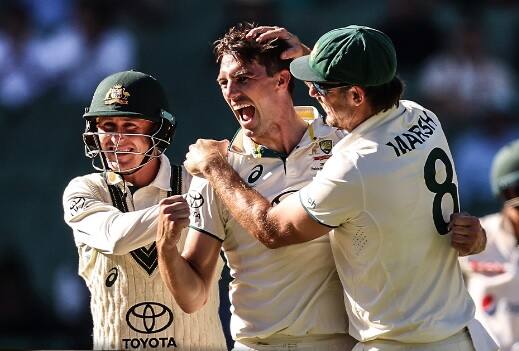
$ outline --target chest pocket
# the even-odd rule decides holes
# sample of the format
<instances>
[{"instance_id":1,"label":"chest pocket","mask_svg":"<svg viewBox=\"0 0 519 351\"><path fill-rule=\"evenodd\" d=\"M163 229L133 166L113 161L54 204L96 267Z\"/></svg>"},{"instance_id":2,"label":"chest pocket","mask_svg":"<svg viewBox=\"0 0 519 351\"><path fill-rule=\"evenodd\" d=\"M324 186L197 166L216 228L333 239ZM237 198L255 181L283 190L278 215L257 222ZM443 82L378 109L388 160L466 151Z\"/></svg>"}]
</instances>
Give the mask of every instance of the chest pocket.
<instances>
[{"instance_id":1,"label":"chest pocket","mask_svg":"<svg viewBox=\"0 0 519 351\"><path fill-rule=\"evenodd\" d=\"M151 276L156 269L158 264L156 245L154 241L149 248L144 246L130 252L133 259ZM127 194L122 191L117 185L108 185L109 191L113 206L120 210L122 212L129 212L126 200ZM171 190L166 193L169 198L169 196L181 194L182 188L182 170L180 165L171 165L171 175L170 182Z\"/></svg>"}]
</instances>

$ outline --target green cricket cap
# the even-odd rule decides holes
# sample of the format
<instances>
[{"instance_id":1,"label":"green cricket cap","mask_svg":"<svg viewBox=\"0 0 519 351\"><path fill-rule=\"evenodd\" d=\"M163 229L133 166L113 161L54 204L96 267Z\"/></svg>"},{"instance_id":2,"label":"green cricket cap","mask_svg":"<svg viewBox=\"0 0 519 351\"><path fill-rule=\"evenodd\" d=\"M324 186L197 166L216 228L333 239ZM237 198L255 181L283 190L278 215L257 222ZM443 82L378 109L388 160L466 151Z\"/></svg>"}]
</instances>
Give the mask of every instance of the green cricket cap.
<instances>
[{"instance_id":1,"label":"green cricket cap","mask_svg":"<svg viewBox=\"0 0 519 351\"><path fill-rule=\"evenodd\" d=\"M491 182L493 193L497 196L505 189L515 185L519 185L519 139L506 145L499 150L492 163L491 174Z\"/></svg>"},{"instance_id":2,"label":"green cricket cap","mask_svg":"<svg viewBox=\"0 0 519 351\"><path fill-rule=\"evenodd\" d=\"M381 31L365 26L351 25L346 27L332 30L320 37L309 55L303 56L296 59L290 64L290 71L295 78L305 81L341 83L364 86L378 86L389 82L396 76L397 62L395 49L391 39Z\"/></svg>"},{"instance_id":3,"label":"green cricket cap","mask_svg":"<svg viewBox=\"0 0 519 351\"><path fill-rule=\"evenodd\" d=\"M87 119L92 119L99 116L105 117L128 116L145 119L155 122L160 122L162 117L173 121L173 116L169 112L169 104L164 90L160 83L153 76L137 71L131 70L116 73L109 76L102 80L97 87L93 96L90 106L86 108L83 117Z\"/></svg>"}]
</instances>

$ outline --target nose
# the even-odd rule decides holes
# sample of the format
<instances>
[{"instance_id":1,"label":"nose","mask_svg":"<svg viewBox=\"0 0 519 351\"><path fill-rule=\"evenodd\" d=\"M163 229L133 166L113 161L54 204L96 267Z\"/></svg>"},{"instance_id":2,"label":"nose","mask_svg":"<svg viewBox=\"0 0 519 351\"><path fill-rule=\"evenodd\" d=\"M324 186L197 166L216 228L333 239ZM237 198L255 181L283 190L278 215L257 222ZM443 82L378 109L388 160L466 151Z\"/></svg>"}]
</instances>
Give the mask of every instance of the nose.
<instances>
[{"instance_id":1,"label":"nose","mask_svg":"<svg viewBox=\"0 0 519 351\"><path fill-rule=\"evenodd\" d=\"M123 138L124 134L117 132L112 134L111 133L110 140L112 144L112 145L117 146L120 144Z\"/></svg>"},{"instance_id":2,"label":"nose","mask_svg":"<svg viewBox=\"0 0 519 351\"><path fill-rule=\"evenodd\" d=\"M308 88L308 92L309 96L313 98L316 98L321 95L319 93L317 90L313 85L314 84L307 84Z\"/></svg>"},{"instance_id":3,"label":"nose","mask_svg":"<svg viewBox=\"0 0 519 351\"><path fill-rule=\"evenodd\" d=\"M224 98L228 100L231 100L237 98L240 94L241 92L239 88L236 83L232 82L228 82L224 89L223 90Z\"/></svg>"}]
</instances>

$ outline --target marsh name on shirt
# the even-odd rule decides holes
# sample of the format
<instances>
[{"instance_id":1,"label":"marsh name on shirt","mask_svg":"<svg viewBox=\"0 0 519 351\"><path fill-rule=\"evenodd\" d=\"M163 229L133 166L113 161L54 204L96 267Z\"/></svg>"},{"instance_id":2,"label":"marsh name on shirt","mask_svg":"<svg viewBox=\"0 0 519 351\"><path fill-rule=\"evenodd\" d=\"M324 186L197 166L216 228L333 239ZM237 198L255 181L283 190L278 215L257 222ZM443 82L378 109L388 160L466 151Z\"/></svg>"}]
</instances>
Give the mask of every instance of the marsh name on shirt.
<instances>
[{"instance_id":1,"label":"marsh name on shirt","mask_svg":"<svg viewBox=\"0 0 519 351\"><path fill-rule=\"evenodd\" d=\"M416 144L422 144L432 136L438 125L433 119L429 117L424 110L424 115L420 115L417 123L411 126L407 131L400 134L395 137L390 141L389 141L384 145L390 146L394 151L397 157L398 157L416 149Z\"/></svg>"}]
</instances>

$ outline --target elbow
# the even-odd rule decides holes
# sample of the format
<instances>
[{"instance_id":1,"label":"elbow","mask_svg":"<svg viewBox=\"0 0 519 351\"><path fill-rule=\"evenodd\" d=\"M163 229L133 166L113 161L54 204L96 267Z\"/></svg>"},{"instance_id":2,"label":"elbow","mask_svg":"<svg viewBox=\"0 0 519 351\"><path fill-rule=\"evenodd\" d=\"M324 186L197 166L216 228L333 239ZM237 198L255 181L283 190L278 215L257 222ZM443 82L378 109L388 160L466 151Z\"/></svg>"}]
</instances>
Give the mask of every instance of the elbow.
<instances>
[{"instance_id":1,"label":"elbow","mask_svg":"<svg viewBox=\"0 0 519 351\"><path fill-rule=\"evenodd\" d=\"M192 314L200 310L205 304L198 305L192 304L181 304L177 302L182 311L188 314Z\"/></svg>"},{"instance_id":2,"label":"elbow","mask_svg":"<svg viewBox=\"0 0 519 351\"><path fill-rule=\"evenodd\" d=\"M178 305L182 310L184 312L188 314L192 314L198 311L204 307L207 301L207 298L203 299L199 299L190 301L189 302L185 301L180 301L176 300L176 301Z\"/></svg>"},{"instance_id":3,"label":"elbow","mask_svg":"<svg viewBox=\"0 0 519 351\"><path fill-rule=\"evenodd\" d=\"M263 245L269 249L277 249L288 245L284 239L282 239L286 236L282 234L282 231L276 230L270 230L260 233L256 236Z\"/></svg>"},{"instance_id":4,"label":"elbow","mask_svg":"<svg viewBox=\"0 0 519 351\"><path fill-rule=\"evenodd\" d=\"M261 240L262 244L269 249L277 249L285 246L280 241L272 239L268 239L270 240Z\"/></svg>"}]
</instances>

